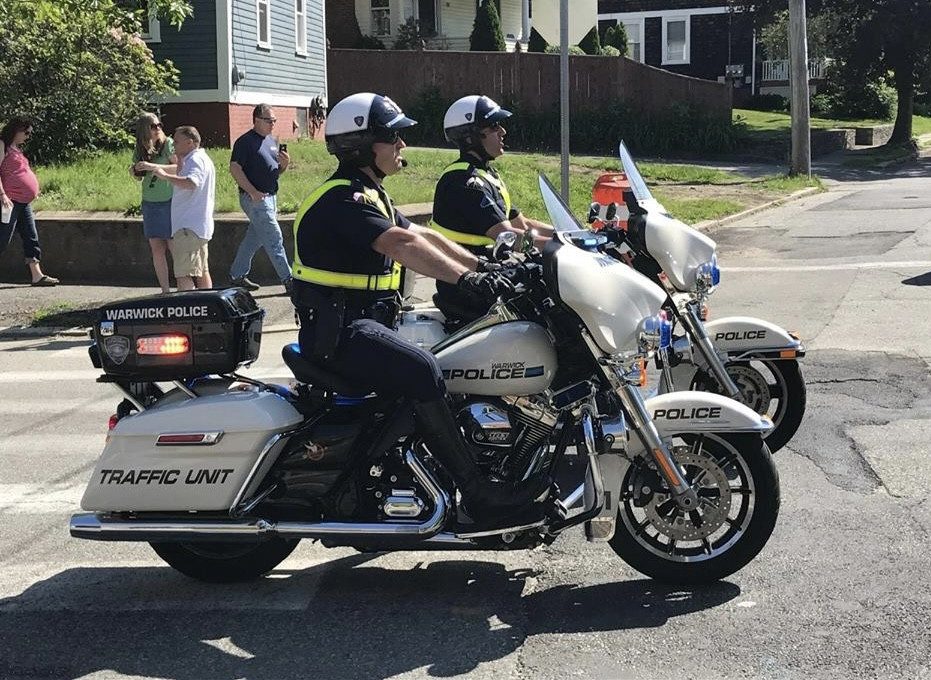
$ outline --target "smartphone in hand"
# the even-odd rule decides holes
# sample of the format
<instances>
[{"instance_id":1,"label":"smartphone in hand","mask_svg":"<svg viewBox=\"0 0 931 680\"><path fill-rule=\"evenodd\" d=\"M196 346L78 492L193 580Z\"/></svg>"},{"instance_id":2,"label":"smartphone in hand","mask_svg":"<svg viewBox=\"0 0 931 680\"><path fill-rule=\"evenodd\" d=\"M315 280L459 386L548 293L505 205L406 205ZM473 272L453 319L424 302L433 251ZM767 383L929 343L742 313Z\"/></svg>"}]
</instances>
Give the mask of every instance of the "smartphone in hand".
<instances>
[{"instance_id":1,"label":"smartphone in hand","mask_svg":"<svg viewBox=\"0 0 931 680\"><path fill-rule=\"evenodd\" d=\"M289 146L285 143L281 143L279 146L279 151L282 152L287 152L287 147Z\"/></svg>"}]
</instances>

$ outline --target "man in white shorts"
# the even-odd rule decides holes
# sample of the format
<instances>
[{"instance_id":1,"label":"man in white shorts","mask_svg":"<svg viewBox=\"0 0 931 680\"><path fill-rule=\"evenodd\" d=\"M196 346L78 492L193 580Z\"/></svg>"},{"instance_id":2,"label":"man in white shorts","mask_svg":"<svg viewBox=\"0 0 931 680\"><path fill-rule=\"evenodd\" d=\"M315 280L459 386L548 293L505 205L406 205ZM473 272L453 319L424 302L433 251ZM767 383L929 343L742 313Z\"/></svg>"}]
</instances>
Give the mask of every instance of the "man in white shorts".
<instances>
[{"instance_id":1,"label":"man in white shorts","mask_svg":"<svg viewBox=\"0 0 931 680\"><path fill-rule=\"evenodd\" d=\"M173 137L180 167L168 165L163 166L148 164L144 169L170 182L174 188L171 203L172 235L172 255L174 263L174 272L179 290L191 290L195 288L212 288L212 282L208 265L208 243L214 232L215 176L215 167L205 151L199 147L201 139L198 130L192 126L181 126L175 130Z\"/></svg>"}]
</instances>

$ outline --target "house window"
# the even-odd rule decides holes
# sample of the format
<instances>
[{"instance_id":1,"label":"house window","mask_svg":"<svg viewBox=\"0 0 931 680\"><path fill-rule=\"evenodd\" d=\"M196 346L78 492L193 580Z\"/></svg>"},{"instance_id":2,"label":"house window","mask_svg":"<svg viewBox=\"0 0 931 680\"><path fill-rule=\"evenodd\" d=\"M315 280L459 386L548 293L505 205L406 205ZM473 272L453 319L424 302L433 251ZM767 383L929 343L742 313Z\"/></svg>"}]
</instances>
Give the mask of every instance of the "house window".
<instances>
[{"instance_id":1,"label":"house window","mask_svg":"<svg viewBox=\"0 0 931 680\"><path fill-rule=\"evenodd\" d=\"M295 0L295 48L296 54L303 56L307 56L307 29L305 0Z\"/></svg>"},{"instance_id":2,"label":"house window","mask_svg":"<svg viewBox=\"0 0 931 680\"><path fill-rule=\"evenodd\" d=\"M116 5L121 8L131 11L145 11L147 15L142 18L141 23L140 38L147 43L156 43L160 42L160 23L155 14L155 8L151 6L149 0L117 0Z\"/></svg>"},{"instance_id":3,"label":"house window","mask_svg":"<svg viewBox=\"0 0 931 680\"><path fill-rule=\"evenodd\" d=\"M632 59L641 63L644 61L642 44L643 26L643 20L630 22L623 22L627 38L628 44L627 56Z\"/></svg>"},{"instance_id":4,"label":"house window","mask_svg":"<svg viewBox=\"0 0 931 680\"><path fill-rule=\"evenodd\" d=\"M257 45L262 48L271 49L270 30L270 0L256 0L257 34Z\"/></svg>"},{"instance_id":5,"label":"house window","mask_svg":"<svg viewBox=\"0 0 931 680\"><path fill-rule=\"evenodd\" d=\"M662 64L690 64L689 43L690 24L689 17L679 17L663 17L662 36L663 53L662 58Z\"/></svg>"},{"instance_id":6,"label":"house window","mask_svg":"<svg viewBox=\"0 0 931 680\"><path fill-rule=\"evenodd\" d=\"M389 0L371 0L371 34L375 36L389 36L391 32L390 7Z\"/></svg>"}]
</instances>

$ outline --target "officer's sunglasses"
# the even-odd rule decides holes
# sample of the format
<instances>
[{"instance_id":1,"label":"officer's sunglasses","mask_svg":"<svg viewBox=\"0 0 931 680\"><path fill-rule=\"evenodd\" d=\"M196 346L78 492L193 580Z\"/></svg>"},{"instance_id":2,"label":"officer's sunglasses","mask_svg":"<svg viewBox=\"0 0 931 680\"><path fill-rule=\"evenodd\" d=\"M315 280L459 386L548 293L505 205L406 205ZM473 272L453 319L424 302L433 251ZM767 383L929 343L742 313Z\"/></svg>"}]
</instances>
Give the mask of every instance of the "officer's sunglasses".
<instances>
[{"instance_id":1,"label":"officer's sunglasses","mask_svg":"<svg viewBox=\"0 0 931 680\"><path fill-rule=\"evenodd\" d=\"M379 143L390 144L395 144L401 139L400 132L392 130L383 129L381 130L377 130L375 136L375 141Z\"/></svg>"}]
</instances>

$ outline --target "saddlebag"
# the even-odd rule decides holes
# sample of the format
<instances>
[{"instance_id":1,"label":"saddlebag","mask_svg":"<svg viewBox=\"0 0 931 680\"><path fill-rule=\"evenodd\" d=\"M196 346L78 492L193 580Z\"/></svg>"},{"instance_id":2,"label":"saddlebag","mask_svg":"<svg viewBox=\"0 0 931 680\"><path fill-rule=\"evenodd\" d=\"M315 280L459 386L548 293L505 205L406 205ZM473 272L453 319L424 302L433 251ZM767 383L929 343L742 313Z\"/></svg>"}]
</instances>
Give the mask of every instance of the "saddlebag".
<instances>
[{"instance_id":1,"label":"saddlebag","mask_svg":"<svg viewBox=\"0 0 931 680\"><path fill-rule=\"evenodd\" d=\"M225 290L186 291L125 300L102 306L93 329L95 344L90 353L95 366L103 369L108 376L137 380L164 381L231 372L258 359L264 313L248 292L240 288L230 288Z\"/></svg>"}]
</instances>

